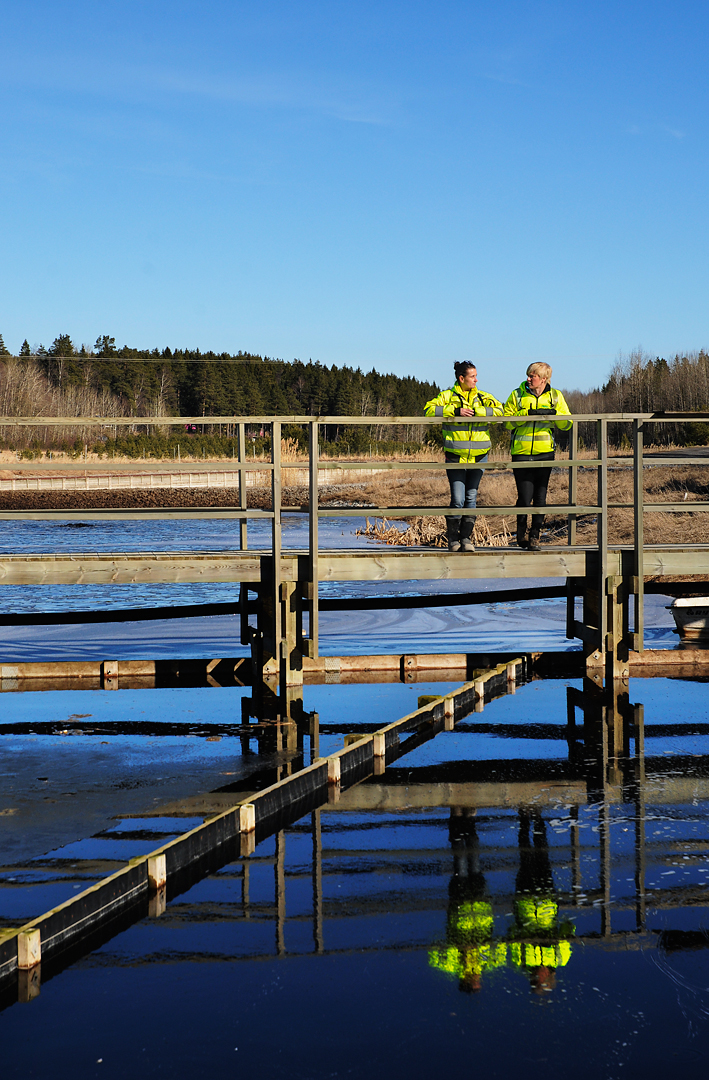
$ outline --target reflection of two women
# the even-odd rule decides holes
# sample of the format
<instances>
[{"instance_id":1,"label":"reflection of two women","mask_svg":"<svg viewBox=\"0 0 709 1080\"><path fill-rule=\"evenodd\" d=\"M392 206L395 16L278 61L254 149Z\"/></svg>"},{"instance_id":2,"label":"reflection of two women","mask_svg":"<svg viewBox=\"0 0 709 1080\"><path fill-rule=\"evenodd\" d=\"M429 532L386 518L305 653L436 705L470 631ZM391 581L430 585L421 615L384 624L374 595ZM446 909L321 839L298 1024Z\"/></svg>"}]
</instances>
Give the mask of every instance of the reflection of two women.
<instances>
[{"instance_id":1,"label":"reflection of two women","mask_svg":"<svg viewBox=\"0 0 709 1080\"><path fill-rule=\"evenodd\" d=\"M514 911L515 923L504 939L494 939L493 910L479 862L479 848L474 810L451 810L450 835L454 864L449 890L446 944L433 948L428 955L431 966L458 978L460 990L471 992L481 989L483 974L505 966L515 967L528 975L532 987L537 993L554 987L556 968L565 966L571 955L570 937L574 931L573 923L559 921L544 821L539 811L519 810L519 870L516 880Z\"/></svg>"}]
</instances>

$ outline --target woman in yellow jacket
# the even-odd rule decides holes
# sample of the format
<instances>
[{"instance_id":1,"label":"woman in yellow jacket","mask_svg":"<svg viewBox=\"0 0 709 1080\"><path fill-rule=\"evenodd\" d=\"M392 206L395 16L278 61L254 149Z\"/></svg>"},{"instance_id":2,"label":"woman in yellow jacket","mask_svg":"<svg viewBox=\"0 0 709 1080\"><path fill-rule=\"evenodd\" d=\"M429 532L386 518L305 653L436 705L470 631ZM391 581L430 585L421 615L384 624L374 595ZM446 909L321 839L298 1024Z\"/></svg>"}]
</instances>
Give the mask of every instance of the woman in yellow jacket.
<instances>
[{"instance_id":1,"label":"woman in yellow jacket","mask_svg":"<svg viewBox=\"0 0 709 1080\"><path fill-rule=\"evenodd\" d=\"M552 368L547 363L532 363L527 370L527 380L511 393L504 406L504 415L522 416L527 419L512 421L506 425L512 432L511 456L513 461L545 462L555 460L555 443L553 429L566 430L571 427L571 421L558 419L563 415L569 415L570 411L561 392L550 386ZM516 506L521 507L545 507L551 467L513 469L518 495ZM517 516L517 544L538 551L543 515L533 514L531 527L527 538L527 515Z\"/></svg>"},{"instance_id":2,"label":"woman in yellow jacket","mask_svg":"<svg viewBox=\"0 0 709 1080\"><path fill-rule=\"evenodd\" d=\"M460 468L446 470L451 493L450 508L475 509L477 494L483 470L468 467L486 459L491 445L489 425L484 422L483 417L503 415L503 406L495 397L477 388L477 370L471 362L463 361L454 364L456 383L452 388L443 391L425 405L425 415L445 418L442 426L446 464L459 464ZM465 515L461 520L461 516L447 516L448 547L452 551L475 551L472 536L475 519L473 515Z\"/></svg>"}]
</instances>

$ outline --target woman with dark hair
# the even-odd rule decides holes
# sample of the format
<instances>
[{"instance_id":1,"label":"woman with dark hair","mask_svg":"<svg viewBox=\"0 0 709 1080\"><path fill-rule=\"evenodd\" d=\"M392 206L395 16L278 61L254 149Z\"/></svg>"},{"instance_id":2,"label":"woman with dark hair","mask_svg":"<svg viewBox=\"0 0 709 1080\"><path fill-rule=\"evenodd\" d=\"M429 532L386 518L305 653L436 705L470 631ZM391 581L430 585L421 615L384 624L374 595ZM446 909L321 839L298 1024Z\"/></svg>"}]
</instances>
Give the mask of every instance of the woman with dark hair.
<instances>
[{"instance_id":1,"label":"woman with dark hair","mask_svg":"<svg viewBox=\"0 0 709 1080\"><path fill-rule=\"evenodd\" d=\"M456 362L454 366L456 381L455 386L441 392L425 405L425 416L443 416L443 437L446 464L458 464L460 468L446 469L451 493L450 507L454 508L475 509L477 493L483 471L469 466L486 460L491 445L489 426L480 418L503 415L503 405L493 396L477 389L477 370L470 361ZM474 551L473 533L475 516L467 513L461 520L460 516L447 516L448 548L452 551Z\"/></svg>"},{"instance_id":2,"label":"woman with dark hair","mask_svg":"<svg viewBox=\"0 0 709 1080\"><path fill-rule=\"evenodd\" d=\"M510 421L506 426L513 431L511 450L512 462L542 462L553 461L555 457L555 442L553 429L566 430L571 427L571 421L557 419L561 415L569 415L569 410L562 393L550 386L552 370L549 364L532 363L527 370L527 379L509 395L504 407L504 414L527 419ZM518 494L516 507L545 507L551 466L513 470ZM521 547L539 551L541 527L544 519L542 514L533 514L531 527L527 538L527 515L517 515L517 543Z\"/></svg>"}]
</instances>

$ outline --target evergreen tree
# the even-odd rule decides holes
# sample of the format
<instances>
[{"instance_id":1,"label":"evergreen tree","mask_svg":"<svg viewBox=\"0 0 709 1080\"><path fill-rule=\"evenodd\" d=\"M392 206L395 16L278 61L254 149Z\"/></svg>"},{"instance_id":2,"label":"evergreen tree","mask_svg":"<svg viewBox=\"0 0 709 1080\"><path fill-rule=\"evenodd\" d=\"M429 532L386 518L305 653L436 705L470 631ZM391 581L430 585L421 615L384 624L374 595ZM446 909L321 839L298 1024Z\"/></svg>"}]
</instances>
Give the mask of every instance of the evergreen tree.
<instances>
[{"instance_id":1,"label":"evergreen tree","mask_svg":"<svg viewBox=\"0 0 709 1080\"><path fill-rule=\"evenodd\" d=\"M0 356L7 356L11 355L9 351L6 347L1 333L0 335Z\"/></svg>"},{"instance_id":2,"label":"evergreen tree","mask_svg":"<svg viewBox=\"0 0 709 1080\"><path fill-rule=\"evenodd\" d=\"M25 338L20 349L20 356L30 356L31 352L29 344L27 339Z\"/></svg>"}]
</instances>

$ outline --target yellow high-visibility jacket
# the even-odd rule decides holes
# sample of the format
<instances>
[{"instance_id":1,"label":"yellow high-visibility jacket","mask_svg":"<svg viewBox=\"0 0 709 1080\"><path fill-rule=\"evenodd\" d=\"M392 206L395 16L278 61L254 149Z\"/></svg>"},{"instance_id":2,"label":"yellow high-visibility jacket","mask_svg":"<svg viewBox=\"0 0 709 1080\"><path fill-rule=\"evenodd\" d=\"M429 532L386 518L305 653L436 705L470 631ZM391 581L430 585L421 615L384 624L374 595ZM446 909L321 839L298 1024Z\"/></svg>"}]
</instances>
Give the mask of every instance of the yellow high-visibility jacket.
<instances>
[{"instance_id":1,"label":"yellow high-visibility jacket","mask_svg":"<svg viewBox=\"0 0 709 1080\"><path fill-rule=\"evenodd\" d=\"M489 451L491 445L489 425L476 420L472 417L464 417L453 423L448 420L460 415L460 408L470 408L476 417L503 416L503 404L493 396L477 389L468 392L457 384L449 389L443 391L425 405L425 415L444 417L448 421L442 425L445 452L458 455L461 464L474 462Z\"/></svg>"},{"instance_id":2,"label":"yellow high-visibility jacket","mask_svg":"<svg viewBox=\"0 0 709 1080\"><path fill-rule=\"evenodd\" d=\"M511 455L531 455L554 452L556 446L552 429L567 430L572 426L572 421L559 419L560 416L569 415L570 411L562 393L548 385L538 398L529 390L524 382L511 393L504 406L504 415L515 416L525 416L529 419L508 422L505 426L513 432L511 448ZM538 409L556 409L556 416L544 415L534 418Z\"/></svg>"}]
</instances>

